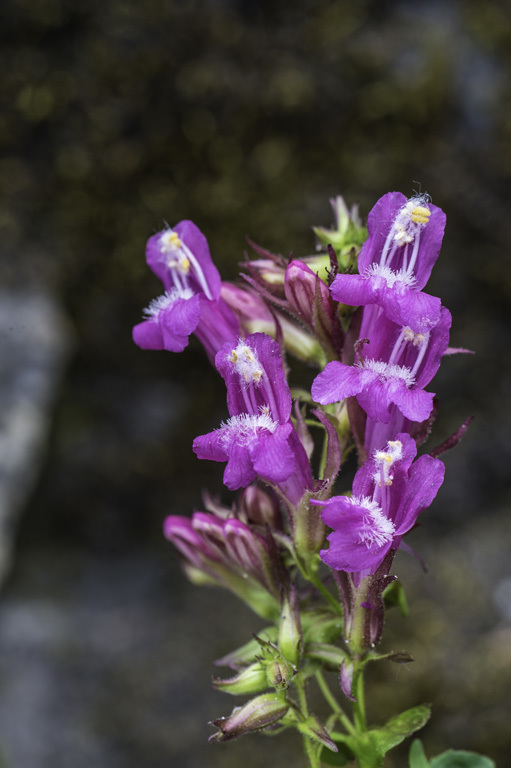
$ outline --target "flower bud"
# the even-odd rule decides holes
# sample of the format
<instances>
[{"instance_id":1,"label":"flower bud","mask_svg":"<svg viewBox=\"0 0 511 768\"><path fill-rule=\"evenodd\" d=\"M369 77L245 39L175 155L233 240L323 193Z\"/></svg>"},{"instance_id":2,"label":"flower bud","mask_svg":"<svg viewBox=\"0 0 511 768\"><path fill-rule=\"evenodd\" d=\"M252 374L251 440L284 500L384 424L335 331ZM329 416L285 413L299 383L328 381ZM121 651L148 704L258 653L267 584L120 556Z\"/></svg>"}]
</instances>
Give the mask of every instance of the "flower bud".
<instances>
[{"instance_id":1,"label":"flower bud","mask_svg":"<svg viewBox=\"0 0 511 768\"><path fill-rule=\"evenodd\" d=\"M288 687L289 682L294 674L292 668L280 657L267 664L266 671L268 685L279 690L283 690Z\"/></svg>"},{"instance_id":2,"label":"flower bud","mask_svg":"<svg viewBox=\"0 0 511 768\"><path fill-rule=\"evenodd\" d=\"M268 681L265 667L259 662L255 662L241 671L232 678L226 679L213 678L212 683L215 688L234 695L258 693L268 688Z\"/></svg>"},{"instance_id":3,"label":"flower bud","mask_svg":"<svg viewBox=\"0 0 511 768\"><path fill-rule=\"evenodd\" d=\"M222 282L221 296L224 301L234 312L238 317L242 326L247 334L251 334L257 332L263 332L275 338L276 330L276 326L274 316L260 296L254 290L246 290L234 284Z\"/></svg>"},{"instance_id":4,"label":"flower bud","mask_svg":"<svg viewBox=\"0 0 511 768\"><path fill-rule=\"evenodd\" d=\"M306 491L299 503L296 510L294 537L295 548L299 555L307 562L311 556L317 554L324 545L326 534L326 527L321 518L320 507L315 506L310 503L313 496L312 492Z\"/></svg>"},{"instance_id":5,"label":"flower bud","mask_svg":"<svg viewBox=\"0 0 511 768\"><path fill-rule=\"evenodd\" d=\"M281 530L281 523L279 506L277 500L266 491L254 484L248 486L244 491L241 502L241 508L250 522L263 526L267 524L272 531Z\"/></svg>"},{"instance_id":6,"label":"flower bud","mask_svg":"<svg viewBox=\"0 0 511 768\"><path fill-rule=\"evenodd\" d=\"M285 281L285 294L290 306L296 313L298 317L307 327L311 329L331 358L335 359L341 352L343 339L341 328L334 303L331 297L329 288L307 264L299 260L294 260L287 266Z\"/></svg>"},{"instance_id":7,"label":"flower bud","mask_svg":"<svg viewBox=\"0 0 511 768\"><path fill-rule=\"evenodd\" d=\"M279 630L279 637L278 639L279 649L284 658L294 666L298 664L302 648L302 636L299 605L295 590L293 587L288 594L284 594L282 602L281 620Z\"/></svg>"},{"instance_id":8,"label":"flower bud","mask_svg":"<svg viewBox=\"0 0 511 768\"><path fill-rule=\"evenodd\" d=\"M340 267L344 270L355 260L361 246L367 237L367 230L362 225L358 213L358 206L353 206L350 210L341 195L330 200L335 218L335 226L331 229L320 227L312 227L320 243L325 246L332 245L338 257Z\"/></svg>"},{"instance_id":9,"label":"flower bud","mask_svg":"<svg viewBox=\"0 0 511 768\"><path fill-rule=\"evenodd\" d=\"M274 626L269 626L262 630L249 641L242 646L215 661L216 666L227 666L236 669L241 669L262 655L261 651L267 646L273 645L277 639L277 628ZM269 658L274 658L270 654Z\"/></svg>"},{"instance_id":10,"label":"flower bud","mask_svg":"<svg viewBox=\"0 0 511 768\"><path fill-rule=\"evenodd\" d=\"M235 708L229 717L223 717L213 721L209 724L217 726L220 731L210 736L209 741L223 742L232 740L247 733L259 730L276 723L284 716L291 706L285 697L285 692L272 692L274 693L263 694L254 698L242 706Z\"/></svg>"}]
</instances>

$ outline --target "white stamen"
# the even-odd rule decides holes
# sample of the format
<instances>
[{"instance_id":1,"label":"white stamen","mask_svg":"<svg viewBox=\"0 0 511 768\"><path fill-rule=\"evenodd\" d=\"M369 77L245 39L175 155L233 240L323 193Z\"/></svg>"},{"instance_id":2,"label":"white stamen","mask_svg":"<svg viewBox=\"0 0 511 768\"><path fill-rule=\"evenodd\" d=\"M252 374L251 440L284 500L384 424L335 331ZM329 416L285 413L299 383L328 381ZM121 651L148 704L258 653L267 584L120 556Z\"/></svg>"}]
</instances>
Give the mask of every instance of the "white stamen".
<instances>
[{"instance_id":1,"label":"white stamen","mask_svg":"<svg viewBox=\"0 0 511 768\"><path fill-rule=\"evenodd\" d=\"M410 287L414 285L416 281L414 276L402 270L394 271L387 266L382 266L376 263L372 263L366 270L364 274L365 277L381 277L385 279L388 287L393 288L396 283Z\"/></svg>"},{"instance_id":2,"label":"white stamen","mask_svg":"<svg viewBox=\"0 0 511 768\"><path fill-rule=\"evenodd\" d=\"M240 341L236 347L232 351L228 358L233 365L239 376L247 383L260 384L264 371L260 364L255 351L243 341Z\"/></svg>"},{"instance_id":3,"label":"white stamen","mask_svg":"<svg viewBox=\"0 0 511 768\"><path fill-rule=\"evenodd\" d=\"M429 220L431 212L427 206L430 198L426 195L411 198L398 212L393 225L395 234L394 239L400 245L407 243L412 242L420 231L421 227L425 226Z\"/></svg>"},{"instance_id":4,"label":"white stamen","mask_svg":"<svg viewBox=\"0 0 511 768\"><path fill-rule=\"evenodd\" d=\"M226 422L222 422L220 426L224 433L223 440L226 445L230 444L235 437L240 444L246 444L251 438L255 437L260 430L266 430L273 434L279 424L272 420L267 411L263 409L259 415L241 414L231 417Z\"/></svg>"},{"instance_id":5,"label":"white stamen","mask_svg":"<svg viewBox=\"0 0 511 768\"><path fill-rule=\"evenodd\" d=\"M374 458L376 465L376 470L373 476L373 481L381 488L382 482L386 486L391 486L393 481L393 475L390 470L396 462L401 460L403 456L403 443L399 440L396 440L387 442L386 450L377 450L374 454Z\"/></svg>"},{"instance_id":6,"label":"white stamen","mask_svg":"<svg viewBox=\"0 0 511 768\"><path fill-rule=\"evenodd\" d=\"M381 509L377 504L368 497L352 497L350 500L354 506L362 507L366 512L363 519L363 527L359 534L359 541L365 544L369 550L374 546L380 547L391 541L394 535L395 529L394 523L383 514Z\"/></svg>"},{"instance_id":7,"label":"white stamen","mask_svg":"<svg viewBox=\"0 0 511 768\"><path fill-rule=\"evenodd\" d=\"M158 315L172 305L179 299L189 300L194 294L192 290L188 288L182 289L174 288L167 291L162 295L152 300L147 308L143 309L143 316L147 319L157 320Z\"/></svg>"},{"instance_id":8,"label":"white stamen","mask_svg":"<svg viewBox=\"0 0 511 768\"><path fill-rule=\"evenodd\" d=\"M369 497L365 496L355 496L351 497L346 497L346 500L350 502L354 506L362 507L371 513L381 513L381 509L376 502Z\"/></svg>"},{"instance_id":9,"label":"white stamen","mask_svg":"<svg viewBox=\"0 0 511 768\"><path fill-rule=\"evenodd\" d=\"M421 347L429 338L429 334L416 333L409 327L403 327L403 337L406 342L411 342L413 346L417 347Z\"/></svg>"},{"instance_id":10,"label":"white stamen","mask_svg":"<svg viewBox=\"0 0 511 768\"><path fill-rule=\"evenodd\" d=\"M382 379L387 380L391 378L397 378L403 380L408 388L416 382L409 367L391 364L385 362L372 359L367 359L362 363L357 363L357 366L372 371L380 376Z\"/></svg>"}]
</instances>

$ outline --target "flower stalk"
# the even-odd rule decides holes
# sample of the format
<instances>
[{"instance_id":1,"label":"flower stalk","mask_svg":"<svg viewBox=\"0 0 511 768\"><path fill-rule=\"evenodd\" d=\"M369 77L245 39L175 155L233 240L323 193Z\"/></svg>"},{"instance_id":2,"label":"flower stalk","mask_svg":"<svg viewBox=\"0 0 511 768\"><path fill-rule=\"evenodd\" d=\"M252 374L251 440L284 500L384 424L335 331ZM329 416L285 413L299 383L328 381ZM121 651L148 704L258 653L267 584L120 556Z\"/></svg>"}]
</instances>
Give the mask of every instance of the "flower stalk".
<instances>
[{"instance_id":1,"label":"flower stalk","mask_svg":"<svg viewBox=\"0 0 511 768\"><path fill-rule=\"evenodd\" d=\"M141 348L182 352L195 334L226 387L226 416L217 429L194 438L193 449L198 459L224 464L223 481L228 490L237 494L228 506L205 495L205 509L187 517L172 515L164 522L165 535L179 551L186 574L196 583L230 589L270 624L217 663L232 669L228 676L215 678L212 685L227 693L253 697L211 723L218 729L210 741L225 742L251 732L265 733L293 727L300 736L310 768L328 763L328 752L343 751L340 760L356 760L360 768L380 768L386 751L426 722L430 710L419 707L401 714L397 721L376 727L367 724L364 677L367 663L386 659L403 663L413 660L409 653L375 652L382 637L387 589L394 579L394 558L422 513L433 503L445 476L440 454L461 440L469 421L439 447L418 455L418 450L431 431L438 408L429 387L445 355L453 351L448 345L451 315L438 298L423 292L440 251L446 216L425 194L407 199L399 192L389 192L376 203L363 227L356 207L350 209L340 196L331 201L336 222L332 228L315 227L319 253L299 259L273 254L249 241L257 258L244 262L245 280L239 285L222 282L203 233L192 222L184 221L149 238L146 251L147 263L164 285L164 294L151 302L132 336ZM290 388L294 370L286 355L307 363L316 370L309 387ZM311 710L306 688L315 682L332 712L323 724ZM351 720L326 682L328 672L335 672L340 692L351 704ZM349 490L342 470L348 455L356 453L359 467ZM337 586L338 598L328 587Z\"/></svg>"}]
</instances>

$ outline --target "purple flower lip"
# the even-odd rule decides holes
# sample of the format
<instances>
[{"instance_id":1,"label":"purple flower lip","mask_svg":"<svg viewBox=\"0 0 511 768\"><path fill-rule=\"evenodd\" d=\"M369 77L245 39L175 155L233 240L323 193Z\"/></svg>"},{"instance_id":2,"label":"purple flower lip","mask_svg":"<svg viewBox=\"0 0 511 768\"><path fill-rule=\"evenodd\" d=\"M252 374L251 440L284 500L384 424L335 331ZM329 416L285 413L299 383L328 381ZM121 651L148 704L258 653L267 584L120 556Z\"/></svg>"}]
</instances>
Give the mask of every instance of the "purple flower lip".
<instances>
[{"instance_id":1,"label":"purple flower lip","mask_svg":"<svg viewBox=\"0 0 511 768\"><path fill-rule=\"evenodd\" d=\"M415 197L408 201L399 193L389 193L378 200L368 218L369 236L361 251L359 259L359 275L340 274L336 277L331 287L332 298L345 304L356 306L376 304L382 307L389 318L400 325L410 325L417 333L431 330L439 322L441 305L438 298L422 292L439 252L445 226L445 215L441 209L431 205L427 196Z\"/></svg>"},{"instance_id":2,"label":"purple flower lip","mask_svg":"<svg viewBox=\"0 0 511 768\"><path fill-rule=\"evenodd\" d=\"M389 551L399 547L402 536L412 528L420 512L431 504L443 480L444 468L442 462L430 456L423 456L414 461L417 449L414 441L407 433L399 433L394 440L388 441L384 450L377 451L364 464L357 473L353 481L353 497L341 496L333 497L325 502L310 501L323 506L322 520L332 531L328 537L330 548L320 552L321 558L334 569L350 572L375 572Z\"/></svg>"},{"instance_id":3,"label":"purple flower lip","mask_svg":"<svg viewBox=\"0 0 511 768\"><path fill-rule=\"evenodd\" d=\"M212 300L213 298L211 291L208 285L203 271L197 259L189 248L179 237L178 233L169 227L160 234L158 244L160 250L162 263L173 273L174 283L178 288L182 282L182 287L186 288L186 282L183 278L187 277L192 273L201 289L208 299Z\"/></svg>"},{"instance_id":4,"label":"purple flower lip","mask_svg":"<svg viewBox=\"0 0 511 768\"><path fill-rule=\"evenodd\" d=\"M202 293L209 301L219 299L221 285L219 273L212 261L206 238L193 222L185 220L180 222L173 228L169 227L149 238L146 248L146 259L149 266L162 281L167 289L174 288L180 289L191 288L194 293Z\"/></svg>"},{"instance_id":5,"label":"purple flower lip","mask_svg":"<svg viewBox=\"0 0 511 768\"><path fill-rule=\"evenodd\" d=\"M147 308L143 309L143 315L145 319L157 322L159 314L172 306L179 299L187 300L192 298L194 294L190 288L173 288L151 301Z\"/></svg>"}]
</instances>

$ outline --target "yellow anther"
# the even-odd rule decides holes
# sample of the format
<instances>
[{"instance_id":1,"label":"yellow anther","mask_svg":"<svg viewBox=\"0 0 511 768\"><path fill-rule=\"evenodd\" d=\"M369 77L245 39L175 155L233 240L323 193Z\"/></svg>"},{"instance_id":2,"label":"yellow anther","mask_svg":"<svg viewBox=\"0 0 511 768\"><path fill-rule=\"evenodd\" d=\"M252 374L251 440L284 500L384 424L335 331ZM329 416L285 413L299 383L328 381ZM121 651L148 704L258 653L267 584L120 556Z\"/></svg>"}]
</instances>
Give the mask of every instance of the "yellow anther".
<instances>
[{"instance_id":1,"label":"yellow anther","mask_svg":"<svg viewBox=\"0 0 511 768\"><path fill-rule=\"evenodd\" d=\"M413 346L422 346L422 345L425 341L425 337L423 334L417 333L414 338L413 342Z\"/></svg>"},{"instance_id":2,"label":"yellow anther","mask_svg":"<svg viewBox=\"0 0 511 768\"><path fill-rule=\"evenodd\" d=\"M179 268L182 273L187 274L190 270L190 262L188 258L184 257L180 260L179 264Z\"/></svg>"},{"instance_id":3,"label":"yellow anther","mask_svg":"<svg viewBox=\"0 0 511 768\"><path fill-rule=\"evenodd\" d=\"M173 247L177 248L181 247L181 242L179 237L177 233L175 232L171 232L168 236L168 244Z\"/></svg>"},{"instance_id":4,"label":"yellow anther","mask_svg":"<svg viewBox=\"0 0 511 768\"><path fill-rule=\"evenodd\" d=\"M388 446L393 447L398 447L398 448L402 447L402 442L399 440L395 440L393 441L388 441Z\"/></svg>"},{"instance_id":5,"label":"yellow anther","mask_svg":"<svg viewBox=\"0 0 511 768\"><path fill-rule=\"evenodd\" d=\"M388 453L383 456L384 460L388 463L392 463L393 459L392 455L389 453Z\"/></svg>"},{"instance_id":6,"label":"yellow anther","mask_svg":"<svg viewBox=\"0 0 511 768\"><path fill-rule=\"evenodd\" d=\"M258 383L261 379L263 375L263 371L260 369L256 369L252 374L252 380Z\"/></svg>"},{"instance_id":7,"label":"yellow anther","mask_svg":"<svg viewBox=\"0 0 511 768\"><path fill-rule=\"evenodd\" d=\"M416 206L413 210L410 217L412 222L420 224L427 224L429 220L431 213L429 209L423 206Z\"/></svg>"},{"instance_id":8,"label":"yellow anther","mask_svg":"<svg viewBox=\"0 0 511 768\"><path fill-rule=\"evenodd\" d=\"M235 350L233 350L230 357L230 361L234 364L237 363L238 359L238 356Z\"/></svg>"}]
</instances>

